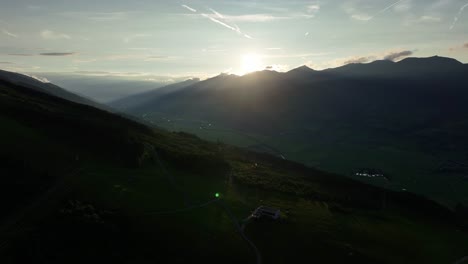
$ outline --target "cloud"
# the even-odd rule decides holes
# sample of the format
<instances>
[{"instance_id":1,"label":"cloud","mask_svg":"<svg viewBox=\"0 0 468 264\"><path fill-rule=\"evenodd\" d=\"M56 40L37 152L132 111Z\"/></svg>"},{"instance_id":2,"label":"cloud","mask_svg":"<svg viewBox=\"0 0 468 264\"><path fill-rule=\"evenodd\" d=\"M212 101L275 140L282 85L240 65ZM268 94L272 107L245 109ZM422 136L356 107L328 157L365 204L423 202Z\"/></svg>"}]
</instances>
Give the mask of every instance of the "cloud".
<instances>
[{"instance_id":1,"label":"cloud","mask_svg":"<svg viewBox=\"0 0 468 264\"><path fill-rule=\"evenodd\" d=\"M365 56L361 57L355 57L346 59L343 63L344 65L348 64L352 64L359 63L359 64L363 63L367 63L375 60L377 58L374 56Z\"/></svg>"},{"instance_id":2,"label":"cloud","mask_svg":"<svg viewBox=\"0 0 468 264\"><path fill-rule=\"evenodd\" d=\"M15 34L8 31L9 30L4 29L0 30L6 35L10 37L17 38L18 38L18 35Z\"/></svg>"},{"instance_id":3,"label":"cloud","mask_svg":"<svg viewBox=\"0 0 468 264\"><path fill-rule=\"evenodd\" d=\"M319 53L307 53L289 54L270 55L265 55L262 57L267 58L298 58L317 57L329 55L334 53L330 52L321 52Z\"/></svg>"},{"instance_id":4,"label":"cloud","mask_svg":"<svg viewBox=\"0 0 468 264\"><path fill-rule=\"evenodd\" d=\"M41 53L38 55L45 56L71 56L77 54L74 52L49 52L47 53Z\"/></svg>"},{"instance_id":5,"label":"cloud","mask_svg":"<svg viewBox=\"0 0 468 264\"><path fill-rule=\"evenodd\" d=\"M349 64L358 63L358 64L363 63L369 63L378 60L382 60L397 61L405 57L413 55L415 51L407 50L391 50L382 52L374 53L362 56L354 56L342 58L338 58L318 64L311 61L304 63L311 67L318 70L330 68L334 68Z\"/></svg>"},{"instance_id":6,"label":"cloud","mask_svg":"<svg viewBox=\"0 0 468 264\"><path fill-rule=\"evenodd\" d=\"M134 34L123 39L125 40L122 40L126 43L129 43L135 40L136 39L143 38L147 38L152 36L151 34L141 33L139 34Z\"/></svg>"},{"instance_id":7,"label":"cloud","mask_svg":"<svg viewBox=\"0 0 468 264\"><path fill-rule=\"evenodd\" d=\"M290 66L288 65L276 64L272 64L274 65L269 65L265 67L265 70L271 71L284 72L288 71L290 70Z\"/></svg>"},{"instance_id":8,"label":"cloud","mask_svg":"<svg viewBox=\"0 0 468 264\"><path fill-rule=\"evenodd\" d=\"M393 52L385 56L384 55L384 60L395 61L399 60L399 59L413 55L414 52L409 50L404 50L406 51L394 52Z\"/></svg>"},{"instance_id":9,"label":"cloud","mask_svg":"<svg viewBox=\"0 0 468 264\"><path fill-rule=\"evenodd\" d=\"M197 10L193 8L186 5L181 5L181 6L190 11L196 13L197 11Z\"/></svg>"},{"instance_id":10,"label":"cloud","mask_svg":"<svg viewBox=\"0 0 468 264\"><path fill-rule=\"evenodd\" d=\"M398 13L404 13L410 11L410 10L412 7L412 0L408 0L404 2L399 2L398 4L393 7L393 10Z\"/></svg>"},{"instance_id":11,"label":"cloud","mask_svg":"<svg viewBox=\"0 0 468 264\"><path fill-rule=\"evenodd\" d=\"M362 21L368 21L372 19L372 17L368 15L364 14L353 14L351 17L352 19Z\"/></svg>"},{"instance_id":12,"label":"cloud","mask_svg":"<svg viewBox=\"0 0 468 264\"><path fill-rule=\"evenodd\" d=\"M15 63L4 61L0 61L0 64L6 64L10 65L15 64Z\"/></svg>"},{"instance_id":13,"label":"cloud","mask_svg":"<svg viewBox=\"0 0 468 264\"><path fill-rule=\"evenodd\" d=\"M40 34L43 39L51 40L66 39L68 40L72 38L69 35L61 33L57 33L50 30L43 30Z\"/></svg>"},{"instance_id":14,"label":"cloud","mask_svg":"<svg viewBox=\"0 0 468 264\"><path fill-rule=\"evenodd\" d=\"M231 22L268 22L277 20L281 20L290 19L290 17L282 16L283 17L278 16L274 16L269 14L251 14L247 15L227 16L223 16L223 19L225 19Z\"/></svg>"},{"instance_id":15,"label":"cloud","mask_svg":"<svg viewBox=\"0 0 468 264\"><path fill-rule=\"evenodd\" d=\"M27 76L43 83L50 83L50 82L47 78L38 76L25 73L20 73L23 75Z\"/></svg>"},{"instance_id":16,"label":"cloud","mask_svg":"<svg viewBox=\"0 0 468 264\"><path fill-rule=\"evenodd\" d=\"M126 19L128 17L128 13L126 12L62 12L64 13L59 13L63 16L64 16L76 19L85 19L94 21L99 22L111 22L113 21Z\"/></svg>"},{"instance_id":17,"label":"cloud","mask_svg":"<svg viewBox=\"0 0 468 264\"><path fill-rule=\"evenodd\" d=\"M454 17L454 20L451 26L450 25L450 30L454 30L453 29L456 25L458 21L460 16L461 16L464 11L465 8L468 7L468 3L466 3L466 4L462 6L459 10L458 14Z\"/></svg>"},{"instance_id":18,"label":"cloud","mask_svg":"<svg viewBox=\"0 0 468 264\"><path fill-rule=\"evenodd\" d=\"M314 15L318 13L320 9L320 5L318 4L310 4L312 5L308 5L306 8L307 13Z\"/></svg>"},{"instance_id":19,"label":"cloud","mask_svg":"<svg viewBox=\"0 0 468 264\"><path fill-rule=\"evenodd\" d=\"M440 22L442 19L440 17L428 16L421 16L419 19L420 22Z\"/></svg>"},{"instance_id":20,"label":"cloud","mask_svg":"<svg viewBox=\"0 0 468 264\"><path fill-rule=\"evenodd\" d=\"M8 54L8 56L34 56L34 54L19 53L10 53L12 54Z\"/></svg>"},{"instance_id":21,"label":"cloud","mask_svg":"<svg viewBox=\"0 0 468 264\"><path fill-rule=\"evenodd\" d=\"M148 56L144 61L148 62L149 61L162 61L176 59L180 57L170 56L161 55L157 55L155 56Z\"/></svg>"},{"instance_id":22,"label":"cloud","mask_svg":"<svg viewBox=\"0 0 468 264\"><path fill-rule=\"evenodd\" d=\"M409 1L407 0L399 0L385 7L377 12L373 15L371 15L357 11L355 7L346 7L345 10L350 16L352 19L362 21L369 21L373 19L377 16L381 14L386 12L393 7L396 7L398 11L398 9L397 5L401 4L404 1Z\"/></svg>"}]
</instances>

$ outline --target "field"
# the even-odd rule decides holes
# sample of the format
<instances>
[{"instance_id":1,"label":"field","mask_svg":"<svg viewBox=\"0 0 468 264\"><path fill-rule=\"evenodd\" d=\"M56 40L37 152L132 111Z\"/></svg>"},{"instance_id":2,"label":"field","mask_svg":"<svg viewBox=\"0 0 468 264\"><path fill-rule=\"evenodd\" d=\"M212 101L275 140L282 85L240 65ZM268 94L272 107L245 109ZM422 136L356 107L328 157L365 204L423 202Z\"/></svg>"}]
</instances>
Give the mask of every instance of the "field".
<instances>
[{"instance_id":1,"label":"field","mask_svg":"<svg viewBox=\"0 0 468 264\"><path fill-rule=\"evenodd\" d=\"M155 125L174 131L183 131L195 134L204 139L212 141L219 141L254 150L268 153L328 171L350 176L355 179L394 190L406 190L422 194L447 206L452 207L459 203L468 204L468 195L465 191L468 187L467 175L463 174L455 175L437 171L438 167L448 160L463 160L463 153L446 153L442 154L427 153L412 141L402 142L390 136L377 139L375 135L355 131L349 134L352 129L345 126L330 127L324 128L311 126L305 129L278 131L269 135L254 134L225 127L206 121L171 118L161 113L148 113L141 117ZM351 172L356 169L361 167L381 169L392 178L391 182L352 176Z\"/></svg>"}]
</instances>

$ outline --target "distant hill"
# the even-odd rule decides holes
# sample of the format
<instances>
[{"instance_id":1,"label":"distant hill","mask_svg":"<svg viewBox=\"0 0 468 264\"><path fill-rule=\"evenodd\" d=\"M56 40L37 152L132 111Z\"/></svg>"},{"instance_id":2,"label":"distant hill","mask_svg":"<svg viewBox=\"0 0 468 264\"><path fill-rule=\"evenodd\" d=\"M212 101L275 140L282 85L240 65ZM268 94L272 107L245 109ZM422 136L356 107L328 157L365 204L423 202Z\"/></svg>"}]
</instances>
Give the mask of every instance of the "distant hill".
<instances>
[{"instance_id":1,"label":"distant hill","mask_svg":"<svg viewBox=\"0 0 468 264\"><path fill-rule=\"evenodd\" d=\"M49 82L45 82L41 79L18 73L0 70L0 81L7 81L15 84L24 86L34 90L42 92L62 98L68 100L78 103L92 106L103 109L109 109L109 108L94 101L90 99L77 95L66 90Z\"/></svg>"},{"instance_id":2,"label":"distant hill","mask_svg":"<svg viewBox=\"0 0 468 264\"><path fill-rule=\"evenodd\" d=\"M108 103L125 97L159 88L171 84L184 81L186 79L182 77L154 76L115 76L111 74L107 75L105 72L101 73L85 72L77 72L75 73L37 73L42 77L46 78L53 83L62 87L69 91L92 99L101 103Z\"/></svg>"},{"instance_id":3,"label":"distant hill","mask_svg":"<svg viewBox=\"0 0 468 264\"><path fill-rule=\"evenodd\" d=\"M122 108L126 113L145 117L158 125L171 129L188 131L211 140L219 140L259 150L258 145L267 146L264 151L269 152L274 149L284 157L324 169L345 174L350 173L353 169L363 167L376 167L396 176L393 188L410 189L425 193L432 193L435 199L446 200L468 201L467 195L456 195L448 184L445 177L434 174L438 163L451 159L465 162L467 158L464 146L468 146L468 89L463 84L467 82L468 66L453 59L435 56L427 58L408 58L398 62L380 61L364 64L350 64L338 68L316 71L304 66L285 73L270 71L255 72L243 76L221 75L127 108Z\"/></svg>"},{"instance_id":4,"label":"distant hill","mask_svg":"<svg viewBox=\"0 0 468 264\"><path fill-rule=\"evenodd\" d=\"M136 94L120 99L107 103L111 106L120 109L126 109L131 108L149 103L151 103L161 97L167 94L179 91L191 85L198 83L201 80L197 79L190 79L185 81L150 90L145 92Z\"/></svg>"}]
</instances>

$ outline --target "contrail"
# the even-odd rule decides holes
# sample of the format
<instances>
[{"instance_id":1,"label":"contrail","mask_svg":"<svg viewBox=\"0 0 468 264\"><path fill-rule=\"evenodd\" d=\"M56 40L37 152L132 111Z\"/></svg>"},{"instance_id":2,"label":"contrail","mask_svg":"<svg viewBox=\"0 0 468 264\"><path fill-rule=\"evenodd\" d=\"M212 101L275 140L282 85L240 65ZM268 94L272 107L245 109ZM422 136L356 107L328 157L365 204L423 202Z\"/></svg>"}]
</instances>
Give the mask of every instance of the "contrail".
<instances>
[{"instance_id":1,"label":"contrail","mask_svg":"<svg viewBox=\"0 0 468 264\"><path fill-rule=\"evenodd\" d=\"M186 5L180 5L183 7L187 9L192 12L196 13L197 11L197 10L193 8Z\"/></svg>"},{"instance_id":2,"label":"contrail","mask_svg":"<svg viewBox=\"0 0 468 264\"><path fill-rule=\"evenodd\" d=\"M18 38L18 35L15 34L10 32L5 29L0 30L6 35L14 38Z\"/></svg>"},{"instance_id":3,"label":"contrail","mask_svg":"<svg viewBox=\"0 0 468 264\"><path fill-rule=\"evenodd\" d=\"M239 27L236 24L230 25L226 22L222 21L224 18L224 16L220 13L216 11L213 9L209 8L210 11L213 12L213 15L210 15L202 13L201 16L202 16L209 19L213 22L218 24L231 30L249 39L253 39L250 35L243 33Z\"/></svg>"},{"instance_id":4,"label":"contrail","mask_svg":"<svg viewBox=\"0 0 468 264\"><path fill-rule=\"evenodd\" d=\"M216 23L221 25L238 33L242 33L241 32L239 28L236 28L225 23L211 16L206 14L203 14L201 15L207 18Z\"/></svg>"},{"instance_id":5,"label":"contrail","mask_svg":"<svg viewBox=\"0 0 468 264\"><path fill-rule=\"evenodd\" d=\"M398 4L406 0L400 0L386 7L378 12L373 16L368 19L369 20L371 20L378 15L385 12L389 9Z\"/></svg>"},{"instance_id":6,"label":"contrail","mask_svg":"<svg viewBox=\"0 0 468 264\"><path fill-rule=\"evenodd\" d=\"M224 16L215 10L211 8L208 9L215 14L218 18L223 19L224 19Z\"/></svg>"},{"instance_id":7,"label":"contrail","mask_svg":"<svg viewBox=\"0 0 468 264\"><path fill-rule=\"evenodd\" d=\"M458 13L454 18L454 20L451 26L450 25L450 30L452 30L454 28L458 21L460 16L461 16L465 8L468 7L468 3L465 4L465 5L461 7Z\"/></svg>"}]
</instances>

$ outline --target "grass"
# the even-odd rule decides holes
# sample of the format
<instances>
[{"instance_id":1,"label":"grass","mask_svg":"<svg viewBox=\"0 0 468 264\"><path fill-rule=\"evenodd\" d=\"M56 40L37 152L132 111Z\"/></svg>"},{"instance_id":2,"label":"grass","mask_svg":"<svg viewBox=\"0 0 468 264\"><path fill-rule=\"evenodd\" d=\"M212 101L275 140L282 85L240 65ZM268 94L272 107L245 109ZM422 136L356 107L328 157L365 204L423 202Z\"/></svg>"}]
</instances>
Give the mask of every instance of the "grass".
<instances>
[{"instance_id":1,"label":"grass","mask_svg":"<svg viewBox=\"0 0 468 264\"><path fill-rule=\"evenodd\" d=\"M209 126L206 121L181 120L176 118L172 119L165 115L152 113L144 117L149 120L155 120L155 124L160 125L167 129L193 133L202 138L213 142L220 141L229 144L277 155L281 154L290 160L296 161L327 171L351 176L351 172L357 168L364 167L379 168L392 177L391 183L354 177L354 179L379 186L396 190L406 189L429 197L447 206L452 207L459 203L467 203L468 196L463 191L467 184L458 177L435 173L437 166L445 160L450 159L458 160L463 155L459 153L446 153L441 156L424 153L416 143L411 141L403 142L390 136L376 138L373 134L362 131L355 131L346 125L338 126L327 132L320 127L311 125L306 132L302 130L292 130L278 131L269 136L257 134L251 134L222 127L216 124ZM171 122L157 122L162 117L169 118ZM333 141L329 141L330 135L333 135Z\"/></svg>"},{"instance_id":2,"label":"grass","mask_svg":"<svg viewBox=\"0 0 468 264\"><path fill-rule=\"evenodd\" d=\"M61 179L65 182L60 196L56 196L57 201L45 203L34 219L26 219L21 231L16 233L2 259L6 263L29 263L35 261L47 263L155 263L219 262L228 263L249 263L254 261L255 254L237 232L224 208L217 202L191 210L168 212L213 200L215 193L220 193L222 199L238 220L245 219L259 204L281 208L284 222L255 221L247 225L246 233L261 250L265 263L294 263L306 259L320 263L448 263L462 256L468 242L468 233L461 226L453 212L415 195L388 191L338 175L314 169L270 155L252 152L220 143L208 142L186 133L173 133L158 129L153 130L111 114L48 96L40 95L16 87L0 86L0 116L2 140L12 152L7 153L2 148L2 155L16 161L24 160L38 166L26 166L25 174L19 172L22 165L12 163L10 179L17 179L28 174L25 182L32 186L41 180L41 172L56 172L44 188ZM25 190L23 185L19 186L7 181L6 186L11 189L9 200L18 200L13 194ZM383 194L388 198L388 207L381 207ZM78 173L66 176L69 168L75 169ZM23 201L35 199L36 192Z\"/></svg>"}]
</instances>

